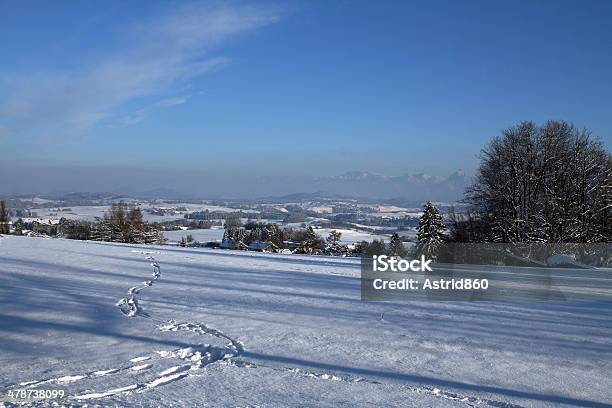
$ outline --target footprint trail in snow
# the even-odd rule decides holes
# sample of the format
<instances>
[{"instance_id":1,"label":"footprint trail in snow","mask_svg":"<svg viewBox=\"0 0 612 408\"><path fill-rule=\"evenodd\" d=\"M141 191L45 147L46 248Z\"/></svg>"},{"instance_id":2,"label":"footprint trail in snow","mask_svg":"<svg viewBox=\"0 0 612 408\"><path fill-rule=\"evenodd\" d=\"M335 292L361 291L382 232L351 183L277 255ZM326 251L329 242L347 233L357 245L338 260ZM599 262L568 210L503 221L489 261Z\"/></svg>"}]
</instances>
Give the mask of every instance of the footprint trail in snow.
<instances>
[{"instance_id":1,"label":"footprint trail in snow","mask_svg":"<svg viewBox=\"0 0 612 408\"><path fill-rule=\"evenodd\" d=\"M147 316L147 314L142 311L138 304L138 296L143 289L153 286L154 282L158 280L161 276L161 270L160 266L152 255L154 252L137 251L135 250L131 252L141 253L145 255L145 259L149 260L153 269L152 278L153 279L142 282L142 285L131 287L128 291L128 295L117 302L116 305L125 316L132 317L139 315Z\"/></svg>"},{"instance_id":2,"label":"footprint trail in snow","mask_svg":"<svg viewBox=\"0 0 612 408\"><path fill-rule=\"evenodd\" d=\"M201 336L215 337L227 343L223 346L199 343L183 348L153 351L147 355L141 355L132 359L118 367L94 370L80 374L49 378L43 380L22 382L7 388L25 387L32 388L49 384L66 385L84 384L110 378L114 376L139 376L138 381L122 386L117 386L99 392L88 387L84 390L70 396L67 401L86 401L135 392L141 392L171 383L196 374L200 370L213 363L226 361L241 354L244 350L242 343L220 331L201 323L188 322L178 323L172 320L158 324L157 329L161 332L181 332ZM154 257L155 252L137 251L132 252L144 254L146 260L150 262L153 269L152 278L144 282L140 285L129 288L127 296L119 300L116 304L122 314L129 318L150 316L139 306L138 297L144 289L152 287L161 276L161 266ZM167 365L174 360L180 364ZM158 370L153 375L149 373Z\"/></svg>"}]
</instances>

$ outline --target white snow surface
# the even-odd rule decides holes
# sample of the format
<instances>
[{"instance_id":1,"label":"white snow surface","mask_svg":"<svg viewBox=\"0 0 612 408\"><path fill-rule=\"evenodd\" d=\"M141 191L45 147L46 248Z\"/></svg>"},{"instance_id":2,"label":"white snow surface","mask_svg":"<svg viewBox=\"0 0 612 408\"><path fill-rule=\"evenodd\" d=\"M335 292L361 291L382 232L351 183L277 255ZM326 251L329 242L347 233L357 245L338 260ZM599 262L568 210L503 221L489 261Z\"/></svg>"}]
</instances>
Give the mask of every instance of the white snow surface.
<instances>
[{"instance_id":1,"label":"white snow surface","mask_svg":"<svg viewBox=\"0 0 612 408\"><path fill-rule=\"evenodd\" d=\"M389 241L389 236L378 234L374 234L364 231L357 231L349 229L335 228L317 228L313 231L323 239L327 238L332 230L338 231L342 234L340 240L344 244L352 244L357 242L366 241L370 242L376 239L381 239L387 242Z\"/></svg>"},{"instance_id":2,"label":"white snow surface","mask_svg":"<svg viewBox=\"0 0 612 408\"><path fill-rule=\"evenodd\" d=\"M234 212L238 210L232 208L207 204L177 203L169 204L163 203L137 203L138 207L142 209L144 219L149 222L159 222L175 220L184 218L184 213L175 214L157 215L149 213L145 210L152 208L176 208L183 207L187 208L186 213L191 213L195 211L205 211L203 210L226 212ZM80 206L58 207L61 209L70 207L70 211L57 211L57 207L47 208L34 208L30 211L37 213L37 217L51 218L58 219L62 217L69 219L76 219L80 220L93 221L98 217L103 217L105 213L109 210L110 205L94 205L90 206Z\"/></svg>"},{"instance_id":3,"label":"white snow surface","mask_svg":"<svg viewBox=\"0 0 612 408\"><path fill-rule=\"evenodd\" d=\"M588 269L592 269L593 267L579 262L571 256L562 254L558 254L550 257L545 261L549 266L558 267L566 267L570 266L574 268Z\"/></svg>"},{"instance_id":4,"label":"white snow surface","mask_svg":"<svg viewBox=\"0 0 612 408\"><path fill-rule=\"evenodd\" d=\"M496 406L609 406L612 402L612 308L611 302L360 302L359 264L357 259L268 254L172 247L159 247L6 236L0 239L0 390L9 387L64 386L71 396L65 403L74 406L260 406L271 407L298 406ZM122 313L121 299L133 299L134 314Z\"/></svg>"},{"instance_id":5,"label":"white snow surface","mask_svg":"<svg viewBox=\"0 0 612 408\"><path fill-rule=\"evenodd\" d=\"M176 242L180 241L182 237L186 237L188 235L192 235L197 242L204 243L214 241L221 241L223 237L224 233L224 229L220 228L213 228L209 229L203 229L183 230L167 231L163 231L163 235L167 238L169 242Z\"/></svg>"}]
</instances>

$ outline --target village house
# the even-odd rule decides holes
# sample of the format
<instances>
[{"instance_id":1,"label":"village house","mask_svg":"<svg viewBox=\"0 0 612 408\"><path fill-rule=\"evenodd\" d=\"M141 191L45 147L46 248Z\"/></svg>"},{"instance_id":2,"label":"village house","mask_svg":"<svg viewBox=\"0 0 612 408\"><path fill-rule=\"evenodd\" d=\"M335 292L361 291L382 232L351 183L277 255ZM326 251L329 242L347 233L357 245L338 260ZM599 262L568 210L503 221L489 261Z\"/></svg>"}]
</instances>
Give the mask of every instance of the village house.
<instances>
[{"instance_id":1,"label":"village house","mask_svg":"<svg viewBox=\"0 0 612 408\"><path fill-rule=\"evenodd\" d=\"M54 236L58 235L61 222L61 219L47 218L23 218L22 220L24 224L25 229L29 230L35 233L40 234L51 236Z\"/></svg>"}]
</instances>

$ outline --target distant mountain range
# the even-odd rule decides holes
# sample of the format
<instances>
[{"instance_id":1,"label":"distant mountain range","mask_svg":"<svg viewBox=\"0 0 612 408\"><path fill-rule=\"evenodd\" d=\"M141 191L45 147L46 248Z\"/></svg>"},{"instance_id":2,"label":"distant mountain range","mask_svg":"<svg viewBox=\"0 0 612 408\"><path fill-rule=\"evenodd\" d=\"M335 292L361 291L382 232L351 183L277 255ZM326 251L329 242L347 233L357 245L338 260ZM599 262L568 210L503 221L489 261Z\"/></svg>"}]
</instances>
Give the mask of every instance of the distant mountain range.
<instances>
[{"instance_id":1,"label":"distant mountain range","mask_svg":"<svg viewBox=\"0 0 612 408\"><path fill-rule=\"evenodd\" d=\"M315 179L315 191L328 191L340 196L346 196L366 198L408 198L414 200L456 200L461 198L468 183L464 170L458 170L447 177L433 176L421 173L415 174L405 174L397 176L387 176L366 172L353 171L337 176Z\"/></svg>"},{"instance_id":2,"label":"distant mountain range","mask_svg":"<svg viewBox=\"0 0 612 408\"><path fill-rule=\"evenodd\" d=\"M45 195L52 199L63 198L70 201L88 201L115 200L127 197L146 199L172 199L179 200L202 199L251 199L268 200L275 198L303 200L314 199L336 199L355 198L364 201L382 199L422 202L427 200L451 202L461 199L468 183L467 177L461 169L445 177L428 175L423 173L389 176L360 171L352 171L340 175L319 177L295 176L287 174L275 176L241 176L229 174L213 175L204 173L181 177L170 175L160 180L157 188L151 185L149 176L144 183L137 183L139 179L130 179L128 172L124 181L124 187L111 187L114 183L109 180L104 183L106 188L98 190L103 192L78 192L88 190L80 189L58 191ZM139 188L134 188L134 184L144 184Z\"/></svg>"},{"instance_id":3,"label":"distant mountain range","mask_svg":"<svg viewBox=\"0 0 612 408\"><path fill-rule=\"evenodd\" d=\"M468 181L463 170L459 170L446 177L428 175L423 173L388 176L362 171L353 171L334 176L316 177L294 177L286 175L259 177L252 179L247 178L236 180L224 178L204 177L196 186L208 193L204 194L194 190L188 191L184 186L174 185L168 187L135 192L132 195L138 198L196 199L201 198L277 198L302 200L315 199L334 199L357 198L364 200L387 199L398 199L420 201L432 200L437 201L454 201L462 198Z\"/></svg>"}]
</instances>

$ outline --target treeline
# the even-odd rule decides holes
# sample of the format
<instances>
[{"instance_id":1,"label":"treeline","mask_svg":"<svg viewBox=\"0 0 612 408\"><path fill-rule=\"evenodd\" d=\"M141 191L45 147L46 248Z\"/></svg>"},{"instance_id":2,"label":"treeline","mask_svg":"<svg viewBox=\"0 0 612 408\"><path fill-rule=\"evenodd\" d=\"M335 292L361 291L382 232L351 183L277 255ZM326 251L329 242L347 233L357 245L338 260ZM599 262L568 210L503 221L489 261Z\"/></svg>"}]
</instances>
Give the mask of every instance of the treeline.
<instances>
[{"instance_id":1,"label":"treeline","mask_svg":"<svg viewBox=\"0 0 612 408\"><path fill-rule=\"evenodd\" d=\"M612 242L612 157L599 140L592 137L588 130L579 130L566 122L550 121L539 127L532 122L524 122L505 131L481 151L481 162L474 183L466 192L464 202L469 204L469 210L461 214L451 213L450 225L450 239L457 242L473 242L532 243L536 242L575 243Z\"/></svg>"},{"instance_id":2,"label":"treeline","mask_svg":"<svg viewBox=\"0 0 612 408\"><path fill-rule=\"evenodd\" d=\"M367 257L374 255L381 255L385 254L391 256L407 257L408 251L401 240L400 236L395 232L391 237L389 243L387 244L381 239L375 239L371 242L363 241L359 244L358 252Z\"/></svg>"},{"instance_id":3,"label":"treeline","mask_svg":"<svg viewBox=\"0 0 612 408\"><path fill-rule=\"evenodd\" d=\"M271 223L264 223L250 222L245 224L244 228L240 226L240 221L233 218L227 218L223 241L227 243L233 249L246 249L251 244L258 241L266 242L278 249L285 249L284 241L288 238L286 234L278 225Z\"/></svg>"},{"instance_id":4,"label":"treeline","mask_svg":"<svg viewBox=\"0 0 612 408\"><path fill-rule=\"evenodd\" d=\"M243 226L238 226L236 221L227 219L226 226L223 238L223 242L227 243L229 248L234 249L247 249L254 243L258 243L263 242L268 244L267 251L280 251L285 249L289 249L297 253L312 254L319 254L325 250L325 241L315 233L314 229L310 226L306 228L281 228L278 224L249 221ZM339 242L340 235L337 236Z\"/></svg>"},{"instance_id":5,"label":"treeline","mask_svg":"<svg viewBox=\"0 0 612 408\"><path fill-rule=\"evenodd\" d=\"M251 221L242 226L238 227L234 225L226 226L222 242L224 247L231 249L254 250L264 250L268 252L289 252L298 254L319 255L323 254L337 256L355 256L361 253L361 245L346 245L341 242L341 232L332 230L325 239L316 233L312 226L304 228L282 228L276 223L264 223Z\"/></svg>"},{"instance_id":6,"label":"treeline","mask_svg":"<svg viewBox=\"0 0 612 408\"><path fill-rule=\"evenodd\" d=\"M270 252L279 252L288 251L297 254L343 256L354 256L380 254L386 254L400 256L406 256L408 251L398 233L394 233L391 237L390 241L387 245L382 239L369 242L365 241L348 245L342 242L342 235L340 231L333 230L324 238L318 235L312 226L301 228L282 228L278 225L273 223L264 223L251 221L242 226L238 227L234 225L226 227L223 238L223 246L229 249L254 250L264 250ZM190 243L186 239L185 246ZM436 239L440 238L436 234Z\"/></svg>"},{"instance_id":7,"label":"treeline","mask_svg":"<svg viewBox=\"0 0 612 408\"><path fill-rule=\"evenodd\" d=\"M185 229L183 227L187 228L188 230L199 229L210 229L215 226L223 226L223 222L219 220L210 221L204 220L196 220L181 219L177 220L162 221L158 223L164 231L172 231Z\"/></svg>"},{"instance_id":8,"label":"treeline","mask_svg":"<svg viewBox=\"0 0 612 408\"><path fill-rule=\"evenodd\" d=\"M72 239L145 244L163 243L164 239L159 225L145 222L140 208L122 202L112 204L103 217L93 222L88 222L72 220L66 220L61 226L61 235L66 238Z\"/></svg>"},{"instance_id":9,"label":"treeline","mask_svg":"<svg viewBox=\"0 0 612 408\"><path fill-rule=\"evenodd\" d=\"M228 215L227 211L216 211L205 210L201 211L196 211L183 215L184 219L197 220L213 221L225 219ZM240 210L229 214L234 217L254 217L258 215L258 214L254 212L244 211Z\"/></svg>"}]
</instances>

